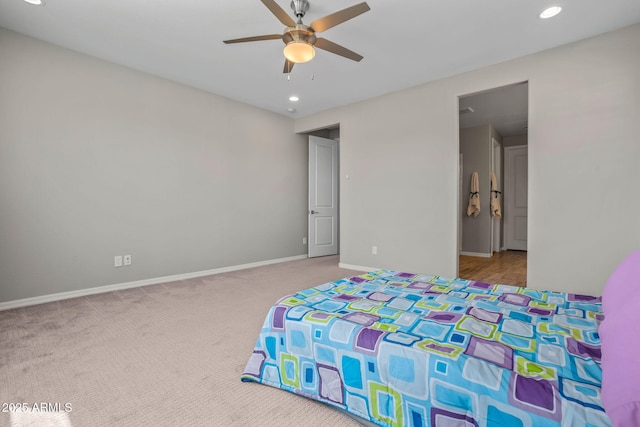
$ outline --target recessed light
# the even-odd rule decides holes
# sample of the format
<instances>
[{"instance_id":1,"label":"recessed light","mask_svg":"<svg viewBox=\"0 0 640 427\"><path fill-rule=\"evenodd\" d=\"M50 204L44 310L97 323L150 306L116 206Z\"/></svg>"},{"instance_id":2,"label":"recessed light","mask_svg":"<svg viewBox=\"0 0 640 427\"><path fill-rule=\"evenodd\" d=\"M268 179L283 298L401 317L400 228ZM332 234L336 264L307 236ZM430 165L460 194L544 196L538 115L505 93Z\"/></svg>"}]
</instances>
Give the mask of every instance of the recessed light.
<instances>
[{"instance_id":1,"label":"recessed light","mask_svg":"<svg viewBox=\"0 0 640 427\"><path fill-rule=\"evenodd\" d=\"M33 5L39 6L43 6L45 5L45 1L43 0L23 0L26 2Z\"/></svg>"},{"instance_id":2,"label":"recessed light","mask_svg":"<svg viewBox=\"0 0 640 427\"><path fill-rule=\"evenodd\" d=\"M553 17L557 15L561 12L562 8L562 7L557 5L555 6L551 6L547 8L542 12L541 12L539 16L543 19L547 19Z\"/></svg>"},{"instance_id":3,"label":"recessed light","mask_svg":"<svg viewBox=\"0 0 640 427\"><path fill-rule=\"evenodd\" d=\"M299 101L299 97L294 95L293 95L289 97L289 101L295 102Z\"/></svg>"}]
</instances>

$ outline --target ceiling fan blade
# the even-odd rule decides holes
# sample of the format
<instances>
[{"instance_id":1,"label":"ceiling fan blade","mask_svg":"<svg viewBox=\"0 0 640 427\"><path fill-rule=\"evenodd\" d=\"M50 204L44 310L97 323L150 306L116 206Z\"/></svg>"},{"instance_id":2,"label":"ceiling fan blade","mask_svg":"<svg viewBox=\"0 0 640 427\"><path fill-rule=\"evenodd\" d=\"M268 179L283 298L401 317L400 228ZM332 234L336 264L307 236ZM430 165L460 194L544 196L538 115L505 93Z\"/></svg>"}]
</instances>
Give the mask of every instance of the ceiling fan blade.
<instances>
[{"instance_id":1,"label":"ceiling fan blade","mask_svg":"<svg viewBox=\"0 0 640 427\"><path fill-rule=\"evenodd\" d=\"M282 39L282 35L280 34L269 34L271 35L254 36L235 39L226 40L222 41L226 44L237 43L248 42L268 40Z\"/></svg>"},{"instance_id":2,"label":"ceiling fan blade","mask_svg":"<svg viewBox=\"0 0 640 427\"><path fill-rule=\"evenodd\" d=\"M287 59L285 59L285 65L284 63L283 73L286 74L290 73L295 64L294 62L290 61Z\"/></svg>"},{"instance_id":3,"label":"ceiling fan blade","mask_svg":"<svg viewBox=\"0 0 640 427\"><path fill-rule=\"evenodd\" d=\"M356 5L344 9L314 21L309 25L315 32L322 32L357 16L371 9L365 1Z\"/></svg>"},{"instance_id":4,"label":"ceiling fan blade","mask_svg":"<svg viewBox=\"0 0 640 427\"><path fill-rule=\"evenodd\" d=\"M264 5L276 16L281 23L288 27L295 27L296 23L289 15L286 11L281 8L274 0L261 0Z\"/></svg>"},{"instance_id":5,"label":"ceiling fan blade","mask_svg":"<svg viewBox=\"0 0 640 427\"><path fill-rule=\"evenodd\" d=\"M320 49L333 53L358 62L362 60L364 57L346 48L328 40L323 38L317 38L314 46Z\"/></svg>"}]
</instances>

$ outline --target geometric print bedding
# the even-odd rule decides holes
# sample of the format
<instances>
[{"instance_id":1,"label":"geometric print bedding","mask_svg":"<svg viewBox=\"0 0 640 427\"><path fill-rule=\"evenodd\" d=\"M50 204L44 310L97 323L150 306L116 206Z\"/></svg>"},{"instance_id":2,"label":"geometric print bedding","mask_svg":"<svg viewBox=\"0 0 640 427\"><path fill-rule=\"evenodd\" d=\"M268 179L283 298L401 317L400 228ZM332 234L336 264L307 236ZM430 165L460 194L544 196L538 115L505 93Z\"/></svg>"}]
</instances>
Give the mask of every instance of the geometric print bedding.
<instances>
[{"instance_id":1,"label":"geometric print bedding","mask_svg":"<svg viewBox=\"0 0 640 427\"><path fill-rule=\"evenodd\" d=\"M324 284L284 297L270 309L242 377L242 381L254 381L283 389L342 409L380 426L504 426L517 427L564 426L610 426L611 422L604 412L600 397L602 377L598 327L603 318L600 298L574 294L532 290L526 288L386 270L381 270Z\"/></svg>"}]
</instances>

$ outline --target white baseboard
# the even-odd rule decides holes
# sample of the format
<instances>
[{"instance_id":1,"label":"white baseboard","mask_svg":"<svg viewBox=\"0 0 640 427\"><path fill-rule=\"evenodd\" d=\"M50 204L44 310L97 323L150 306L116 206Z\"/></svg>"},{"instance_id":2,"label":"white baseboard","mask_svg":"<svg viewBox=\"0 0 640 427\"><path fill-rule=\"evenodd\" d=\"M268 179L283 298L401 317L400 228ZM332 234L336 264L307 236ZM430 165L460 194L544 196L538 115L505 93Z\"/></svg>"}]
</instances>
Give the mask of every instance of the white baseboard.
<instances>
[{"instance_id":1,"label":"white baseboard","mask_svg":"<svg viewBox=\"0 0 640 427\"><path fill-rule=\"evenodd\" d=\"M152 278L118 284L108 285L83 289L40 296L5 302L0 302L0 311L56 301L101 293L127 289L144 286L183 280L251 268L308 258L308 255L300 255L290 257L263 261L208 270L196 272Z\"/></svg>"},{"instance_id":2,"label":"white baseboard","mask_svg":"<svg viewBox=\"0 0 640 427\"><path fill-rule=\"evenodd\" d=\"M359 271L362 271L367 272L381 270L380 268L368 267L362 266L343 263L339 263L338 265L340 269L341 268Z\"/></svg>"},{"instance_id":3,"label":"white baseboard","mask_svg":"<svg viewBox=\"0 0 640 427\"><path fill-rule=\"evenodd\" d=\"M486 258L490 258L492 257L492 253L487 253L469 252L462 251L461 250L460 255L468 256L481 257Z\"/></svg>"}]
</instances>

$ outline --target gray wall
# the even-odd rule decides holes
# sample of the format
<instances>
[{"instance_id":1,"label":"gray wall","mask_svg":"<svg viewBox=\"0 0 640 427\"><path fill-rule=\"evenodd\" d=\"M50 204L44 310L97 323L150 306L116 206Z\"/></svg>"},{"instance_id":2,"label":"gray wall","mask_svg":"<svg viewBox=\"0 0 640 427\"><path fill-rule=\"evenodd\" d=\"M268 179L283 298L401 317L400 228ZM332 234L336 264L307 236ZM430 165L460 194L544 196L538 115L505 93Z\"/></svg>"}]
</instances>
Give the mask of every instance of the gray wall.
<instances>
[{"instance_id":1,"label":"gray wall","mask_svg":"<svg viewBox=\"0 0 640 427\"><path fill-rule=\"evenodd\" d=\"M460 151L463 156L462 193L462 252L491 255L491 241L490 188L490 178L492 158L492 142L491 138L492 130L490 125L460 129ZM467 216L467 209L471 187L471 177L473 172L478 172L480 204L480 213L476 216Z\"/></svg>"},{"instance_id":2,"label":"gray wall","mask_svg":"<svg viewBox=\"0 0 640 427\"><path fill-rule=\"evenodd\" d=\"M290 119L38 42L0 28L0 302L16 299L304 254L301 237L306 235L306 178L307 150L304 138L293 134L340 125L341 153L341 263L455 276L457 272L458 164L458 96L525 81L529 81L529 286L598 294L614 266L629 252L640 247L640 198L635 197L639 180L640 90L640 23L615 32L296 120L294 128ZM113 254L133 254L134 266L113 269ZM378 245L378 255L371 255L371 245Z\"/></svg>"},{"instance_id":3,"label":"gray wall","mask_svg":"<svg viewBox=\"0 0 640 427\"><path fill-rule=\"evenodd\" d=\"M457 96L525 81L529 81L529 158L528 283L530 287L599 294L611 272L627 253L640 247L640 197L636 196L640 173L637 163L640 158L640 104L637 97L640 92L640 23L620 30L546 51L296 120L296 132L321 128L327 124L341 123L341 262L345 264L388 268L452 276L457 275L458 165L459 157ZM378 255L371 255L372 244L378 245Z\"/></svg>"},{"instance_id":4,"label":"gray wall","mask_svg":"<svg viewBox=\"0 0 640 427\"><path fill-rule=\"evenodd\" d=\"M307 139L294 134L291 119L85 56L0 29L0 276L0 302L179 274L307 254L301 240L307 234ZM129 267L113 268L113 255L132 254L134 263Z\"/></svg>"}]
</instances>

